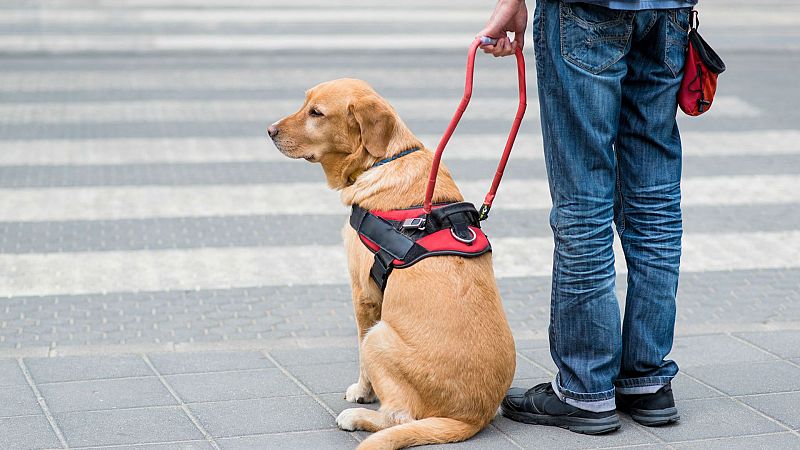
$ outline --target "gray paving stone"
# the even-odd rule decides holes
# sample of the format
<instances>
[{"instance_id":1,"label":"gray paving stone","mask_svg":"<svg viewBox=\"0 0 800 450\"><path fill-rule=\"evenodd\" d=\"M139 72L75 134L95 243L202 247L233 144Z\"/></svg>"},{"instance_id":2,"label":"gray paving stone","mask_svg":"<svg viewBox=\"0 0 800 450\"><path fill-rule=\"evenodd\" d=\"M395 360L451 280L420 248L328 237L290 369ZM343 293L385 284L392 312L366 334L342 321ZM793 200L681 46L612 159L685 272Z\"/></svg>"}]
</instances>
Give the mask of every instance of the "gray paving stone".
<instances>
[{"instance_id":1,"label":"gray paving stone","mask_svg":"<svg viewBox=\"0 0 800 450\"><path fill-rule=\"evenodd\" d=\"M735 334L753 343L758 346L776 354L784 358L800 358L800 330L788 330L784 331L765 332L749 333L737 333Z\"/></svg>"},{"instance_id":2,"label":"gray paving stone","mask_svg":"<svg viewBox=\"0 0 800 450\"><path fill-rule=\"evenodd\" d=\"M755 436L741 436L737 437L679 443L672 444L673 447L683 450L728 450L732 449L753 450L772 450L776 449L785 450L796 450L800 449L800 438L796 435L788 432L784 433Z\"/></svg>"},{"instance_id":3,"label":"gray paving stone","mask_svg":"<svg viewBox=\"0 0 800 450\"><path fill-rule=\"evenodd\" d=\"M46 418L42 415L38 416L32 416L0 418L0 448L5 449L28 449L61 448L61 444L52 429Z\"/></svg>"},{"instance_id":4,"label":"gray paving stone","mask_svg":"<svg viewBox=\"0 0 800 450\"><path fill-rule=\"evenodd\" d=\"M368 404L356 404L348 402L344 399L344 393L332 393L328 394L319 394L318 397L330 408L334 411L337 415L346 409L357 407L361 407L376 410L380 408L380 403L376 402Z\"/></svg>"},{"instance_id":5,"label":"gray paving stone","mask_svg":"<svg viewBox=\"0 0 800 450\"><path fill-rule=\"evenodd\" d=\"M357 362L347 362L343 363L333 363L321 365L294 366L287 369L314 393L344 393L348 386L357 381L359 371Z\"/></svg>"},{"instance_id":6,"label":"gray paving stone","mask_svg":"<svg viewBox=\"0 0 800 450\"><path fill-rule=\"evenodd\" d=\"M203 436L179 407L160 407L153 408L75 412L54 414L56 421L63 433L68 444L72 447L156 443L175 441L202 440Z\"/></svg>"},{"instance_id":7,"label":"gray paving stone","mask_svg":"<svg viewBox=\"0 0 800 450\"><path fill-rule=\"evenodd\" d=\"M19 386L27 386L27 382L16 360L12 359L0 359L0 387Z\"/></svg>"},{"instance_id":8,"label":"gray paving stone","mask_svg":"<svg viewBox=\"0 0 800 450\"><path fill-rule=\"evenodd\" d=\"M516 360L516 369L515 378L551 378L553 374L551 374L524 358L521 358L518 353Z\"/></svg>"},{"instance_id":9,"label":"gray paving stone","mask_svg":"<svg viewBox=\"0 0 800 450\"><path fill-rule=\"evenodd\" d=\"M176 353L154 353L147 356L159 372L163 375L190 373L200 373L251 369L270 368L275 367L262 353L253 351L241 352L232 351L228 352L198 352Z\"/></svg>"},{"instance_id":10,"label":"gray paving stone","mask_svg":"<svg viewBox=\"0 0 800 450\"><path fill-rule=\"evenodd\" d=\"M762 395L741 397L738 399L769 416L785 424L795 430L800 430L800 392L794 392L792 393L785 393Z\"/></svg>"},{"instance_id":11,"label":"gray paving stone","mask_svg":"<svg viewBox=\"0 0 800 450\"><path fill-rule=\"evenodd\" d=\"M207 441L205 440L195 440L191 441L178 441L158 443L153 444L137 445L133 447L122 447L125 448L129 448L133 450L207 450L215 448ZM97 448L119 449L119 446L114 446L110 447L92 447Z\"/></svg>"},{"instance_id":12,"label":"gray paving stone","mask_svg":"<svg viewBox=\"0 0 800 450\"><path fill-rule=\"evenodd\" d=\"M675 402L682 419L675 425L649 428L648 430L660 438L669 442L700 439L748 435L785 431L785 429L731 399L725 398L714 398L682 401Z\"/></svg>"},{"instance_id":13,"label":"gray paving stone","mask_svg":"<svg viewBox=\"0 0 800 450\"><path fill-rule=\"evenodd\" d=\"M355 339L352 347L332 348L281 349L276 349L269 352L275 359L280 364L288 367L293 366L302 366L316 364L345 363L358 362L358 350L356 346L357 342Z\"/></svg>"},{"instance_id":14,"label":"gray paving stone","mask_svg":"<svg viewBox=\"0 0 800 450\"><path fill-rule=\"evenodd\" d=\"M24 361L36 383L44 383L65 381L88 380L141 376L150 376L154 375L141 357L133 355L105 355L101 356L68 356L48 358L26 358Z\"/></svg>"},{"instance_id":15,"label":"gray paving stone","mask_svg":"<svg viewBox=\"0 0 800 450\"><path fill-rule=\"evenodd\" d=\"M38 386L48 406L52 412L63 412L86 411L125 408L178 405L177 402L159 380L155 376L145 378L133 378L83 381L40 384Z\"/></svg>"},{"instance_id":16,"label":"gray paving stone","mask_svg":"<svg viewBox=\"0 0 800 450\"><path fill-rule=\"evenodd\" d=\"M422 449L439 449L470 450L489 449L508 450L519 449L512 443L501 433L497 429L490 425L468 440L463 442L448 444L446 446L440 445L425 445L416 447Z\"/></svg>"},{"instance_id":17,"label":"gray paving stone","mask_svg":"<svg viewBox=\"0 0 800 450\"><path fill-rule=\"evenodd\" d=\"M278 369L261 369L244 371L194 374L172 375L164 377L178 394L180 398L186 402L197 402L247 399L265 397L275 397L299 395L304 392Z\"/></svg>"},{"instance_id":18,"label":"gray paving stone","mask_svg":"<svg viewBox=\"0 0 800 450\"><path fill-rule=\"evenodd\" d=\"M29 386L17 386L13 387L0 387L0 417L29 415L42 414L42 411L34 394Z\"/></svg>"},{"instance_id":19,"label":"gray paving stone","mask_svg":"<svg viewBox=\"0 0 800 450\"><path fill-rule=\"evenodd\" d=\"M775 360L776 358L767 353L754 348L730 336L719 334L704 335L677 337L674 342L673 349L668 358L674 360L681 367L687 367L699 365L706 365Z\"/></svg>"},{"instance_id":20,"label":"gray paving stone","mask_svg":"<svg viewBox=\"0 0 800 450\"><path fill-rule=\"evenodd\" d=\"M310 397L304 396L295 397L267 398L207 403L197 403L188 405L207 431L214 437L231 437L252 434L260 434L328 429L332 429L336 427L334 419L326 410Z\"/></svg>"},{"instance_id":21,"label":"gray paving stone","mask_svg":"<svg viewBox=\"0 0 800 450\"><path fill-rule=\"evenodd\" d=\"M518 352L522 350L532 349L536 349L549 348L549 341L546 339L523 339L521 340L516 340L515 343L516 349Z\"/></svg>"},{"instance_id":22,"label":"gray paving stone","mask_svg":"<svg viewBox=\"0 0 800 450\"><path fill-rule=\"evenodd\" d=\"M512 421L501 416L494 419L494 426L509 436L523 447L527 449L568 449L614 447L614 446L647 444L653 442L653 437L645 432L626 417L620 416L623 426L619 431L601 436L593 436L583 435L559 428L525 424Z\"/></svg>"},{"instance_id":23,"label":"gray paving stone","mask_svg":"<svg viewBox=\"0 0 800 450\"><path fill-rule=\"evenodd\" d=\"M350 433L336 429L294 433L251 436L217 439L221 449L228 450L271 449L326 450L353 450L358 442Z\"/></svg>"},{"instance_id":24,"label":"gray paving stone","mask_svg":"<svg viewBox=\"0 0 800 450\"><path fill-rule=\"evenodd\" d=\"M225 340L305 338L329 336L352 337L353 348L356 342L348 285L314 286L300 285L191 291L21 297L4 300L5 309L0 309L0 321L7 314L6 328L0 328L0 347L26 347L48 345L64 346L68 345L181 342L213 342ZM683 274L679 290L678 333L682 326L698 327L707 324L711 327L781 321L800 316L800 269L785 270L756 270ZM499 284L512 329L518 337L546 331L549 319L549 277L499 279ZM242 321L241 314L255 313L249 326L235 325ZM523 347L545 347L545 339L535 344L520 343ZM619 290L624 289L624 278L618 278ZM97 325L118 331L97 331ZM209 315L219 316L218 320L210 320ZM239 311L243 306L251 309Z\"/></svg>"},{"instance_id":25,"label":"gray paving stone","mask_svg":"<svg viewBox=\"0 0 800 450\"><path fill-rule=\"evenodd\" d=\"M691 375L729 395L742 395L789 391L800 391L800 368L787 362L778 360L754 363L744 363L688 367L684 370Z\"/></svg>"},{"instance_id":26,"label":"gray paving stone","mask_svg":"<svg viewBox=\"0 0 800 450\"><path fill-rule=\"evenodd\" d=\"M693 379L692 379L682 372L679 372L677 376L671 382L673 389L674 396L676 400L688 400L706 398L720 397L724 395Z\"/></svg>"},{"instance_id":27,"label":"gray paving stone","mask_svg":"<svg viewBox=\"0 0 800 450\"><path fill-rule=\"evenodd\" d=\"M555 364L552 359L549 348L545 347L546 348L524 349L520 350L517 352L530 359L546 369L554 376L557 371Z\"/></svg>"}]
</instances>

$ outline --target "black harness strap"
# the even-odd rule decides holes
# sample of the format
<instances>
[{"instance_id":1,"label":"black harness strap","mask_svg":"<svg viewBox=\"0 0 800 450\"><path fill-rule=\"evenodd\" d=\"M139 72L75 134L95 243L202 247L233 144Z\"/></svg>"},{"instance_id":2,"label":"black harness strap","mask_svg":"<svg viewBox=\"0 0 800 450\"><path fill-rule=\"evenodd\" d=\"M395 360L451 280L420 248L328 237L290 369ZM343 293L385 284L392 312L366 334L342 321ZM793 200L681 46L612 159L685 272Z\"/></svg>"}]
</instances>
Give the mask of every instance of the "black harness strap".
<instances>
[{"instance_id":1,"label":"black harness strap","mask_svg":"<svg viewBox=\"0 0 800 450\"><path fill-rule=\"evenodd\" d=\"M382 249L375 253L373 265L370 270L370 275L373 280L381 291L384 291L390 275L394 267L393 265L394 257L387 253L385 250Z\"/></svg>"},{"instance_id":2,"label":"black harness strap","mask_svg":"<svg viewBox=\"0 0 800 450\"><path fill-rule=\"evenodd\" d=\"M350 221L351 226L360 234L365 236L373 242L377 244L389 254L395 258L402 260L413 246L415 244L413 240L401 233L389 222L379 217L368 213L368 211L358 206L354 205Z\"/></svg>"},{"instance_id":3,"label":"black harness strap","mask_svg":"<svg viewBox=\"0 0 800 450\"><path fill-rule=\"evenodd\" d=\"M375 253L373 266L370 271L371 276L381 290L384 290L393 266L394 259L404 260L412 248L419 247L413 240L398 231L392 224L385 220L370 213L365 209L353 204L350 220L350 224L359 234L364 236L381 248Z\"/></svg>"},{"instance_id":4,"label":"black harness strap","mask_svg":"<svg viewBox=\"0 0 800 450\"><path fill-rule=\"evenodd\" d=\"M461 202L432 210L430 216L435 228L438 229L450 228L455 238L462 242L468 243L475 239L475 234L470 230L469 226L475 226L480 227L480 222L478 219L478 213L475 208L471 203Z\"/></svg>"}]
</instances>

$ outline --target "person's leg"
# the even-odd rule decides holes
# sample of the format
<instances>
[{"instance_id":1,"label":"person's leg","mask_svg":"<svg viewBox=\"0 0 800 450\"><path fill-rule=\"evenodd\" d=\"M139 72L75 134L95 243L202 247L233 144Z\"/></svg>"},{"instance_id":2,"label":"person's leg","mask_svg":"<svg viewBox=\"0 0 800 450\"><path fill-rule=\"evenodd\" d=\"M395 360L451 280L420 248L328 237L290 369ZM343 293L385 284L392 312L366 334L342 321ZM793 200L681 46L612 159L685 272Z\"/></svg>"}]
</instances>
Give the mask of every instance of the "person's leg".
<instances>
[{"instance_id":1,"label":"person's leg","mask_svg":"<svg viewBox=\"0 0 800 450\"><path fill-rule=\"evenodd\" d=\"M681 245L682 227L680 203L681 145L676 119L677 97L684 57L689 9L677 10L660 10L638 15L630 51L627 58L628 72L622 85L622 104L618 136L615 145L618 162L618 182L616 221L628 268L628 285L622 335L623 349L620 374L615 383L619 394L648 394L656 392L676 375L678 366L665 358L672 348Z\"/></svg>"},{"instance_id":2,"label":"person's leg","mask_svg":"<svg viewBox=\"0 0 800 450\"><path fill-rule=\"evenodd\" d=\"M590 411L609 411L615 408L613 383L619 371L622 347L621 343L619 306L616 298L612 224L616 173L616 161L612 146L617 133L622 81L626 75L625 55L628 50L634 13L588 5L539 0L537 4L533 25L544 150L553 206L550 219L555 243L552 282L550 337L551 354L559 372L552 385L559 397L569 404Z\"/></svg>"}]
</instances>

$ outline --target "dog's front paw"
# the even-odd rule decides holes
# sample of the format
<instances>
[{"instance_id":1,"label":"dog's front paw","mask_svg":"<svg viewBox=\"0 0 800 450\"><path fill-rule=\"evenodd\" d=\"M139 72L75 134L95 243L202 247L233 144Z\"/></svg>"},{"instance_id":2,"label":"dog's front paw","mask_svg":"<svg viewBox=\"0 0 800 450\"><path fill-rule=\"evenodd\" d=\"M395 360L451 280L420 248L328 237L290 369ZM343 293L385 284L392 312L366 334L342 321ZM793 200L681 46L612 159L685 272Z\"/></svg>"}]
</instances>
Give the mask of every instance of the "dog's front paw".
<instances>
[{"instance_id":1,"label":"dog's front paw","mask_svg":"<svg viewBox=\"0 0 800 450\"><path fill-rule=\"evenodd\" d=\"M364 404L376 402L377 397L372 389L363 387L360 383L355 383L348 387L345 396L345 400L352 403Z\"/></svg>"},{"instance_id":2,"label":"dog's front paw","mask_svg":"<svg viewBox=\"0 0 800 450\"><path fill-rule=\"evenodd\" d=\"M337 417L336 421L339 428L346 431L355 431L359 429L356 424L358 419L361 408L350 408L342 411Z\"/></svg>"}]
</instances>

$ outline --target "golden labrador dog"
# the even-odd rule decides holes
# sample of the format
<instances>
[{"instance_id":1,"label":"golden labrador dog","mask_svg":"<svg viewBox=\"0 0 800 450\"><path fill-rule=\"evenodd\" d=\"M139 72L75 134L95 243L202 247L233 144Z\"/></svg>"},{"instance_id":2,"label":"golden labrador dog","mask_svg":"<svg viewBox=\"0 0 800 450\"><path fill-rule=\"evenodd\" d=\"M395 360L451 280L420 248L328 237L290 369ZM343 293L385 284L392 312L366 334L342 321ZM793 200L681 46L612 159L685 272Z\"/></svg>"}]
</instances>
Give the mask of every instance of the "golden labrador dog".
<instances>
[{"instance_id":1,"label":"golden labrador dog","mask_svg":"<svg viewBox=\"0 0 800 450\"><path fill-rule=\"evenodd\" d=\"M369 276L374 257L349 224L345 224L343 236L347 253L354 308L360 342L360 377L346 392L345 400L356 403L381 402L379 411L356 407L342 411L336 422L341 429L377 432L362 442L358 449L394 449L425 444L455 442L471 438L491 421L515 374L515 349L494 276L490 252L474 258L436 256L423 259L411 267L394 270L383 294ZM390 105L365 82L353 79L341 79L323 83L309 90L302 108L270 126L267 132L283 155L321 164L330 187L340 191L344 205L357 204L369 210L393 210L422 205L433 156L411 132ZM463 198L445 166L439 168L434 202L459 202ZM375 162L416 146L423 149L371 169Z\"/></svg>"}]
</instances>

